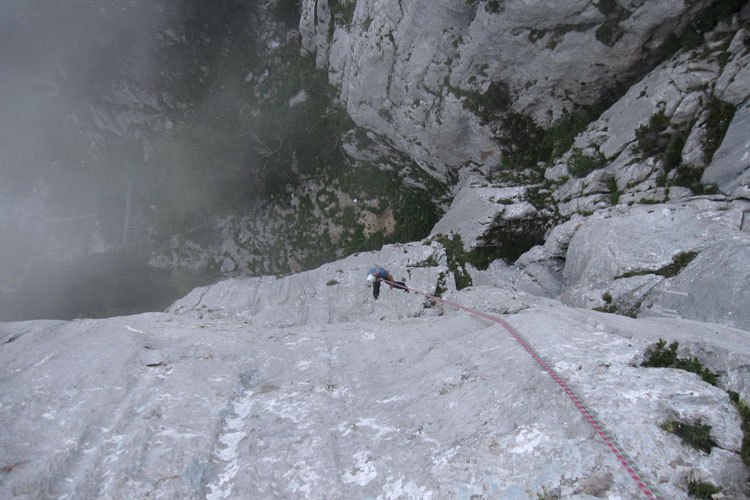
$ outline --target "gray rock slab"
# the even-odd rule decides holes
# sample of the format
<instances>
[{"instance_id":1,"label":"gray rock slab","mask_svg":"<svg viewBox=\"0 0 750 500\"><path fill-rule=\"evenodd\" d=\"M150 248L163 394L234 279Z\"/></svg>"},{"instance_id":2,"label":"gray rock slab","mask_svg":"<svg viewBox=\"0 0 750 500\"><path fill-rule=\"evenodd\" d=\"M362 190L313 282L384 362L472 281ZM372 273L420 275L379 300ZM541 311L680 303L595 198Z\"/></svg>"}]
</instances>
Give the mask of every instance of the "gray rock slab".
<instances>
[{"instance_id":1,"label":"gray rock slab","mask_svg":"<svg viewBox=\"0 0 750 500\"><path fill-rule=\"evenodd\" d=\"M704 248L719 238L732 237L739 232L737 217L743 215L738 211L730 208L726 202L713 202L709 200L697 200L679 203L627 207L622 205L598 212L585 220L573 236L568 247L564 277L566 287L574 286L582 282L599 282L609 280L632 271L657 270L671 263L675 255L680 252Z\"/></svg>"},{"instance_id":2,"label":"gray rock slab","mask_svg":"<svg viewBox=\"0 0 750 500\"><path fill-rule=\"evenodd\" d=\"M461 235L464 246L469 248L476 245L488 231L499 224L501 220L514 220L526 218L533 218L537 212L536 208L525 200L527 188L523 186L515 187L493 187L475 177L470 177L462 183L449 209L433 228L431 234L446 234L456 233Z\"/></svg>"},{"instance_id":3,"label":"gray rock slab","mask_svg":"<svg viewBox=\"0 0 750 500\"><path fill-rule=\"evenodd\" d=\"M725 239L704 249L682 272L672 279L664 281L650 292L642 305L642 315L675 315L685 318L722 324L750 331L750 289L750 238L742 234L733 239Z\"/></svg>"},{"instance_id":4,"label":"gray rock slab","mask_svg":"<svg viewBox=\"0 0 750 500\"><path fill-rule=\"evenodd\" d=\"M564 498L584 500L592 497L638 498L638 486L553 379L501 326L462 312L447 312L442 317L383 320L276 328L254 326L236 318L202 318L162 313L97 320L0 324L0 415L2 458L1 498L316 498L467 498L473 495L533 499L547 491ZM527 309L506 318L568 382L664 498L687 499L687 478L694 473L721 485L732 498L748 498L738 447L741 440L738 417L725 392L684 371L638 367L644 352L657 338L685 334L683 321L663 319L638 320L559 306ZM690 449L659 426L668 418L703 419L720 445L710 455ZM711 326L713 335L697 342L709 349L732 341L733 331ZM467 290L455 298L491 308L495 296ZM737 355L749 355L747 343L732 347ZM508 298L500 291L498 305Z\"/></svg>"},{"instance_id":5,"label":"gray rock slab","mask_svg":"<svg viewBox=\"0 0 750 500\"><path fill-rule=\"evenodd\" d=\"M694 199L678 203L627 207L622 205L596 213L582 222L570 241L563 271L563 288L560 298L565 304L580 307L606 307L604 296L608 292L622 312L681 317L722 324L750 330L750 319L745 312L750 299L745 292L748 275L748 251L750 241L741 229L744 215L741 207L735 203L705 199ZM655 273L674 262L678 255L685 252L698 252L698 257L674 277L663 278Z\"/></svg>"},{"instance_id":6,"label":"gray rock slab","mask_svg":"<svg viewBox=\"0 0 750 500\"><path fill-rule=\"evenodd\" d=\"M740 195L745 192L750 184L750 105L746 105L737 110L731 122L721 145L714 155L712 163L704 171L701 181L707 184L716 184L722 192L728 195Z\"/></svg>"},{"instance_id":7,"label":"gray rock slab","mask_svg":"<svg viewBox=\"0 0 750 500\"><path fill-rule=\"evenodd\" d=\"M228 279L209 286L197 288L171 306L169 312L199 317L232 317L269 327L279 327L319 323L327 324L369 318L403 318L422 315L424 297L381 285L381 295L377 301L373 299L372 290L366 286L367 269L381 266L387 269L395 279L420 290L434 294L441 272L448 276L443 285L450 289L455 281L445 264L445 252L439 243L428 244L416 243L401 245L388 245L378 252L360 253L309 271L281 277L273 276Z\"/></svg>"}]
</instances>

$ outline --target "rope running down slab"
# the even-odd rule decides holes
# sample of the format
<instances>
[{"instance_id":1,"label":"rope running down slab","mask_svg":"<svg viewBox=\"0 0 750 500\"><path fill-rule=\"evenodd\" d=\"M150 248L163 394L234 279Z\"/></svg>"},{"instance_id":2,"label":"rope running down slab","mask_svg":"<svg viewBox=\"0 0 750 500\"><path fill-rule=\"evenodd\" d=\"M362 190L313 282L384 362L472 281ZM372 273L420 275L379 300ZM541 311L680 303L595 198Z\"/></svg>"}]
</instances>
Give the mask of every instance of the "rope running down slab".
<instances>
[{"instance_id":1,"label":"rope running down slab","mask_svg":"<svg viewBox=\"0 0 750 500\"><path fill-rule=\"evenodd\" d=\"M633 465L631 460L617 442L586 406L565 381L553 368L549 366L530 344L507 322L499 318L452 303L443 299L409 287L405 286L407 290L424 296L450 306L470 313L503 326L524 348L560 386L583 415L586 420L595 430L638 486L646 497L650 499L663 499L663 497L652 492L653 488L642 478L643 474ZM394 285L395 284L384 278L384 282Z\"/></svg>"}]
</instances>

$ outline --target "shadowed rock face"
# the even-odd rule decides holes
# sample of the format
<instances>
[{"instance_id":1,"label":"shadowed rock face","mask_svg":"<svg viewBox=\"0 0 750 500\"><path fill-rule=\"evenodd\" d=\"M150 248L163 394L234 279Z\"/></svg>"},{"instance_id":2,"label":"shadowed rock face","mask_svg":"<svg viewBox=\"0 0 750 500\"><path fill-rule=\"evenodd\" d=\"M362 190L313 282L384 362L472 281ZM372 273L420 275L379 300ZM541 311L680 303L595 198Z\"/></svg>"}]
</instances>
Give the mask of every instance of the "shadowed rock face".
<instances>
[{"instance_id":1,"label":"shadowed rock face","mask_svg":"<svg viewBox=\"0 0 750 500\"><path fill-rule=\"evenodd\" d=\"M303 53L314 53L319 67L327 67L332 81L342 89L342 98L355 122L388 137L418 161L434 166L440 176L446 173L445 167L500 158L491 130L483 130L477 119L460 102L461 93L485 93L493 81L507 85L510 109L532 116L538 123L547 124L578 105L595 103L617 82L644 71L654 64L652 54L671 32L681 32L691 17L710 2L601 2L598 6L588 1L545 2L529 1L474 2L403 0L369 0L356 2L356 8L347 13L340 12L340 2L306 0L302 2L301 32Z\"/></svg>"},{"instance_id":2,"label":"shadowed rock face","mask_svg":"<svg viewBox=\"0 0 750 500\"><path fill-rule=\"evenodd\" d=\"M703 174L703 182L716 184L722 192L739 197L750 199L750 142L748 138L750 130L750 105L746 105L738 110L729 126L724 140L714 156L714 160Z\"/></svg>"},{"instance_id":3,"label":"shadowed rock face","mask_svg":"<svg viewBox=\"0 0 750 500\"><path fill-rule=\"evenodd\" d=\"M588 498L589 494L638 499L640 489L553 379L500 325L446 307L430 307L423 296L385 288L378 302L371 300L363 275L372 263L394 261L390 272L422 290L444 267L409 267L438 248L416 245L387 247L382 253L362 254L307 273L276 279L231 280L198 290L173 306L171 311L99 320L39 321L0 324L0 420L3 455L0 496L39 498L279 498L302 497L353 498L439 498L476 495L531 499L546 491L565 498ZM681 370L639 367L646 350L660 338L680 342L680 356L699 355L709 369L720 374L720 385L750 396L747 332L679 319L635 319L566 307L556 300L535 297L508 285L447 291L446 299L492 314L502 315L574 389L664 498L686 498L688 477L713 482L734 498L748 498L744 479L748 472L737 454L742 440L739 418L725 391ZM709 455L692 449L659 426L669 420L706 423L717 446Z\"/></svg>"}]
</instances>

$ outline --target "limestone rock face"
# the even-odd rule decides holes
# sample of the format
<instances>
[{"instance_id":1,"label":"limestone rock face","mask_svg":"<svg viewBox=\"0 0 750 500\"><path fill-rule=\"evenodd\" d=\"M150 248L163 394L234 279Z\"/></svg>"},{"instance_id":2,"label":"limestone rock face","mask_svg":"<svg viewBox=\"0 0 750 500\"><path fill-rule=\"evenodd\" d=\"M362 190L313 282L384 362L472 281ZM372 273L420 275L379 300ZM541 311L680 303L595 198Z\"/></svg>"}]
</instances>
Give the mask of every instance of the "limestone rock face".
<instances>
[{"instance_id":1,"label":"limestone rock face","mask_svg":"<svg viewBox=\"0 0 750 500\"><path fill-rule=\"evenodd\" d=\"M444 249L437 242L427 245L413 243L406 245L389 245L379 252L362 253L328 264L316 269L281 278L270 276L255 278L239 278L222 281L214 285L198 288L173 304L168 311L198 317L219 315L248 320L260 325L279 326L292 326L313 323L336 323L369 319L376 321L386 318L394 319L421 316L424 312L424 297L395 289L391 290L387 284L381 284L381 294L378 301L373 300L371 289L366 286L367 270L372 267L385 267L397 281L404 281L408 286L434 294L438 284L450 289L454 279L440 280L441 272L449 276Z\"/></svg>"},{"instance_id":2,"label":"limestone rock face","mask_svg":"<svg viewBox=\"0 0 750 500\"><path fill-rule=\"evenodd\" d=\"M563 275L564 281L561 299L567 304L579 307L613 307L621 312L668 315L713 322L750 330L750 318L746 314L747 295L743 284L747 280L746 249L750 244L750 240L742 230L745 206L741 204L699 199L680 203L626 207L620 206L596 213L582 222L572 238L568 247Z\"/></svg>"},{"instance_id":3,"label":"limestone rock face","mask_svg":"<svg viewBox=\"0 0 750 500\"><path fill-rule=\"evenodd\" d=\"M706 247L685 269L672 279L663 281L651 291L642 306L643 314L672 315L727 325L749 330L750 326L750 310L739 305L750 303L750 291L747 286L750 275L750 269L747 264L750 260L750 238L735 237L709 241Z\"/></svg>"},{"instance_id":4,"label":"limestone rock face","mask_svg":"<svg viewBox=\"0 0 750 500\"><path fill-rule=\"evenodd\" d=\"M639 498L640 488L560 387L507 331L495 323L441 306L442 317L397 317L384 307L377 315L362 311L362 302L321 301L313 292L323 290L329 269L321 268L316 278L279 277L285 296L268 297L269 313L261 317L237 313L237 304L255 295L260 284L229 282L201 291L204 303L215 307L173 308L181 313L154 313L100 320L42 321L0 324L0 444L3 450L0 496L4 498L205 498L209 499L317 497L336 498L394 497L437 498L478 495L529 499L548 493L571 500L598 497ZM450 294L450 300L505 317L567 383L627 453L657 494L666 498L687 499L687 482L695 478L721 485L731 498L750 498L744 481L748 472L738 455L742 439L739 417L726 392L683 370L640 367L645 351L660 338L680 342L680 356L702 355L727 387L749 396L746 360L750 354L746 332L714 325L667 318L635 319L565 307L557 301L486 286ZM694 422L708 424L717 446L708 454L690 448L660 426L667 421ZM414 296L386 291L380 306L393 306ZM342 282L359 281L360 271L343 264ZM312 307L323 311L291 322L289 316Z\"/></svg>"},{"instance_id":5,"label":"limestone rock face","mask_svg":"<svg viewBox=\"0 0 750 500\"><path fill-rule=\"evenodd\" d=\"M683 177L685 169L695 172L704 184L718 184L720 191L731 197L747 197L749 183L746 173L747 101L750 94L745 80L739 80L749 67L750 57L740 39L744 40L747 29L738 17L705 34L705 45L690 51L681 51L655 68L627 90L623 96L576 138L573 147L545 170L545 177L557 184L553 192L560 213L567 217L575 213L587 214L614 204L652 203L691 197L696 186ZM575 152L591 157L601 155L602 166L579 179L574 176L570 167ZM719 139L722 145L708 143L717 140L709 137L726 117L716 116L716 109L738 108L724 137ZM601 183L608 174L614 174L614 183ZM648 140L662 141L660 145L649 145ZM717 147L712 159L706 153ZM670 142L674 150L667 154Z\"/></svg>"},{"instance_id":6,"label":"limestone rock face","mask_svg":"<svg viewBox=\"0 0 750 500\"><path fill-rule=\"evenodd\" d=\"M470 248L479 245L489 234L493 230L506 225L512 225L514 221L535 219L538 214L537 209L526 200L528 190L525 186L511 187L497 187L489 185L486 181L476 176L470 176L458 190L449 209L432 230L432 234L441 234L457 233L461 235L464 245Z\"/></svg>"},{"instance_id":7,"label":"limestone rock face","mask_svg":"<svg viewBox=\"0 0 750 500\"><path fill-rule=\"evenodd\" d=\"M750 199L750 104L747 104L737 111L729 127L721 145L714 155L712 162L704 172L702 180L705 183L716 184L722 192L728 195Z\"/></svg>"},{"instance_id":8,"label":"limestone rock face","mask_svg":"<svg viewBox=\"0 0 750 500\"><path fill-rule=\"evenodd\" d=\"M349 113L357 124L385 136L421 164L432 165L437 176L446 175L447 167L498 160L499 152L490 132L460 101L464 93L485 93L493 81L506 85L513 110L532 116L538 123L547 124L577 104L590 104L600 99L602 89L611 88L615 81L635 72L671 31L681 31L689 20L707 1L620 2L611 8L581 0L549 3L512 0L497 3L411 0L359 0L355 2L336 2L337 12L345 3L352 12L332 16L328 0L303 0L300 27L303 53L315 53L318 66L327 67L331 82L338 86Z\"/></svg>"}]
</instances>

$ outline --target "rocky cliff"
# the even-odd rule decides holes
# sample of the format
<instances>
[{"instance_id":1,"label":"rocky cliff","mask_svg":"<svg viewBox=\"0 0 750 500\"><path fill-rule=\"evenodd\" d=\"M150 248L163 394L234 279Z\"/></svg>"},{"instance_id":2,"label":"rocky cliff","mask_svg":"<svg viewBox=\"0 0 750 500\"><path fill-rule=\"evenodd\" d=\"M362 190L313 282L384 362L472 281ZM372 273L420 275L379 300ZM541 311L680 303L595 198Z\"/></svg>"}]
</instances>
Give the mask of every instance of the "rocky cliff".
<instances>
[{"instance_id":1,"label":"rocky cliff","mask_svg":"<svg viewBox=\"0 0 750 500\"><path fill-rule=\"evenodd\" d=\"M507 320L575 394L622 450L647 486L645 491L667 498L688 498L695 488L722 488L724 498L749 498L741 418L729 395L746 402L750 394L747 331L677 318L634 318L565 306L560 301L529 294L503 277L502 269L474 275L493 284L456 290L443 245L414 243L352 257L290 277L234 279L194 291L165 312L98 320L20 322L0 324L2 459L0 491L7 498L363 498L613 498L648 498L579 410L537 361L502 326L416 294L386 288L377 302L363 285L363 271L375 262L388 262L392 273L416 289L434 293L439 286L445 299ZM683 369L641 366L661 340L678 343L676 359L695 360L703 377ZM705 433L703 440L682 440L675 428Z\"/></svg>"},{"instance_id":2,"label":"rocky cliff","mask_svg":"<svg viewBox=\"0 0 750 500\"><path fill-rule=\"evenodd\" d=\"M302 4L301 34L303 51L315 53L317 65L328 69L330 80L341 88L341 97L355 122L389 138L421 163L435 169L438 176L472 163L480 165L496 162L509 150L498 145L497 136L513 140L509 115L518 114L546 127L578 107L596 104L608 98L618 86L632 84L664 57L666 42L681 35L712 2L648 2L580 1L552 3L510 1L423 2L416 0L372 0L355 2L319 0L305 0Z\"/></svg>"},{"instance_id":3,"label":"rocky cliff","mask_svg":"<svg viewBox=\"0 0 750 500\"><path fill-rule=\"evenodd\" d=\"M229 115L238 94L252 103L241 116L268 118L265 129L250 127L253 150L267 167L301 181L295 188L281 189L260 210L199 219L200 232L181 233L155 261L210 262L237 276L193 290L164 311L96 320L0 322L0 496L11 498L504 498L750 498L750 373L749 256L748 7L739 2L534 2L477 0L447 2L303 0L299 16L256 32L272 65L241 77L247 88L211 93L206 105ZM201 129L188 112L154 154L175 168L175 157L192 168L221 120ZM420 294L388 289L375 301L363 277L372 265L383 265ZM334 155L298 143L286 150L274 141L283 129L333 147ZM451 303L506 321L514 331L473 312L454 308ZM305 271L278 276L274 272L291 262ZM260 11L278 13L287 3L264 3ZM408 219L427 227L421 234L403 224ZM404 193L405 187L421 189L422 199ZM397 196L405 203L390 205L378 200ZM328 255L330 262L321 265L309 255ZM322 122L323 135L305 135ZM395 234L404 242L382 245ZM265 276L241 276L252 269Z\"/></svg>"},{"instance_id":4,"label":"rocky cliff","mask_svg":"<svg viewBox=\"0 0 750 500\"><path fill-rule=\"evenodd\" d=\"M9 52L3 99L15 118L3 146L0 228L13 236L1 249L0 272L4 318L34 315L25 298L49 294L48 302L64 303L71 294L51 292L39 284L50 274L80 290L101 287L93 278L79 279L88 266L116 281L123 262L139 261L130 276L155 276L137 284L176 297L195 284L218 277L296 272L356 252L457 229L451 213L434 227L448 208L495 199L462 226L466 248L481 246L510 263L543 240L552 228L573 216L620 204L657 202L716 191L735 198L747 190L745 128L747 85L746 13L741 2L559 2L552 6L512 1L421 2L333 1L291 1L231 2L216 11L192 2L135 2L123 12L109 4L93 10L90 2L77 0L49 11L17 6L7 16L11 39L44 56L26 64ZM89 293L72 311L47 310L49 316L101 315L142 309L131 283L120 283L126 304L101 299L109 294Z\"/></svg>"}]
</instances>

